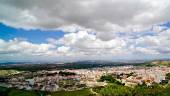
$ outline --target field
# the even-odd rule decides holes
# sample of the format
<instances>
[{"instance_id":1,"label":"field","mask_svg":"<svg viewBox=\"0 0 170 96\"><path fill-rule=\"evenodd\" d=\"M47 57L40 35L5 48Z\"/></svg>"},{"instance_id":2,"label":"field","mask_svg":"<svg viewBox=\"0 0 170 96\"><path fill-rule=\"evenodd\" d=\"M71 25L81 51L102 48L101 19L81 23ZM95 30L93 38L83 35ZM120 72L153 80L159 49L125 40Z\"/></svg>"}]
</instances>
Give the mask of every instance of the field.
<instances>
[{"instance_id":1,"label":"field","mask_svg":"<svg viewBox=\"0 0 170 96\"><path fill-rule=\"evenodd\" d=\"M51 92L36 91L33 91L35 90L29 91L16 89L10 88L0 87L0 96L48 96L46 95L55 96L93 96L90 90L91 89L85 89L74 91L65 91Z\"/></svg>"},{"instance_id":2,"label":"field","mask_svg":"<svg viewBox=\"0 0 170 96\"><path fill-rule=\"evenodd\" d=\"M90 89L82 89L84 90L70 91L64 91L54 92L49 95L53 96L93 96L92 91L91 93Z\"/></svg>"},{"instance_id":3,"label":"field","mask_svg":"<svg viewBox=\"0 0 170 96\"><path fill-rule=\"evenodd\" d=\"M17 90L19 89L8 88L0 87L0 96L99 96L97 95L102 96L170 96L170 91L169 93L170 87L170 85L164 86L164 87L161 85L155 85L151 87L142 86L138 86L134 88L126 87L121 85L113 84L109 84L108 86L102 87L98 87L91 89L95 92L92 93L96 93L99 95L92 94L91 90L89 89L85 89L74 91L66 91L50 92L35 91Z\"/></svg>"},{"instance_id":4,"label":"field","mask_svg":"<svg viewBox=\"0 0 170 96\"><path fill-rule=\"evenodd\" d=\"M20 73L20 71L14 70L0 70L0 76L7 76Z\"/></svg>"}]
</instances>

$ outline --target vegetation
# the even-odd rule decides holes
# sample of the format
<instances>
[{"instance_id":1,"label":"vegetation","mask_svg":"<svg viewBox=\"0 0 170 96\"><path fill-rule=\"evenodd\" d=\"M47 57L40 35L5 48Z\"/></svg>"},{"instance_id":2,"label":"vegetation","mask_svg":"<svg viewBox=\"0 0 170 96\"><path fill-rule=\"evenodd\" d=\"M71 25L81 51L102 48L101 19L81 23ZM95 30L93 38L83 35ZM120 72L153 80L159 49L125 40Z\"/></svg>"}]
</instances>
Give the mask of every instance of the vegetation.
<instances>
[{"instance_id":1,"label":"vegetation","mask_svg":"<svg viewBox=\"0 0 170 96\"><path fill-rule=\"evenodd\" d=\"M49 94L52 96L93 96L92 91L91 93L90 89L81 89L83 90L71 91L65 91L53 92Z\"/></svg>"},{"instance_id":2,"label":"vegetation","mask_svg":"<svg viewBox=\"0 0 170 96\"><path fill-rule=\"evenodd\" d=\"M100 96L170 96L170 86L169 84L165 86L164 87L158 84L153 85L155 86L149 87L148 87L144 85L137 86L133 88L111 83L110 82L107 86L103 87L98 87L92 88L92 91L89 89L88 88L80 90L74 91L66 91L50 92L34 91L35 90L30 91L14 89L12 88L8 88L0 87L0 96L45 96L49 95L54 96L95 96L97 95L93 94L95 92L96 93ZM92 92L93 90L94 92Z\"/></svg>"},{"instance_id":3,"label":"vegetation","mask_svg":"<svg viewBox=\"0 0 170 96\"><path fill-rule=\"evenodd\" d=\"M148 67L159 66L165 66L170 67L170 61L165 61L157 60L159 61L148 62L141 64L137 64L133 66L136 66Z\"/></svg>"},{"instance_id":4,"label":"vegetation","mask_svg":"<svg viewBox=\"0 0 170 96\"><path fill-rule=\"evenodd\" d=\"M45 96L45 92L40 91L36 91L32 90L32 91L21 90L10 88L0 87L0 96Z\"/></svg>"},{"instance_id":5,"label":"vegetation","mask_svg":"<svg viewBox=\"0 0 170 96\"><path fill-rule=\"evenodd\" d=\"M14 70L0 70L0 76L7 76L20 73L20 71Z\"/></svg>"},{"instance_id":6,"label":"vegetation","mask_svg":"<svg viewBox=\"0 0 170 96\"><path fill-rule=\"evenodd\" d=\"M16 89L10 88L0 87L0 96L48 96L46 95L55 96L93 96L93 95L90 90L91 89L85 89L74 91L65 91L51 92L36 91L33 91L35 90L29 91Z\"/></svg>"},{"instance_id":7,"label":"vegetation","mask_svg":"<svg viewBox=\"0 0 170 96\"><path fill-rule=\"evenodd\" d=\"M97 61L93 62L83 61L85 62L75 62L71 63L57 64L53 63L49 64L48 63L36 64L37 63L33 64L35 63L26 64L21 62L19 63L20 62L16 63L7 63L4 65L2 67L0 63L0 69L8 70L11 69L22 71L30 71L34 72L42 70L60 69L84 69L100 67L115 66L120 66L129 65L132 63L127 63L111 62L101 62ZM136 64L134 63L133 63L134 65Z\"/></svg>"},{"instance_id":8,"label":"vegetation","mask_svg":"<svg viewBox=\"0 0 170 96\"><path fill-rule=\"evenodd\" d=\"M104 87L99 87L93 88L93 92L94 91L98 93L102 95L100 96L170 96L170 85L165 86L167 87L162 87L161 85L155 84L155 85L151 87L143 86L144 85L134 87L134 88L127 87L122 85L112 84L110 84Z\"/></svg>"},{"instance_id":9,"label":"vegetation","mask_svg":"<svg viewBox=\"0 0 170 96\"><path fill-rule=\"evenodd\" d=\"M102 95L103 96L132 96L132 88L127 87L122 85L112 84L110 84L104 87L94 88L93 89L94 91Z\"/></svg>"},{"instance_id":10,"label":"vegetation","mask_svg":"<svg viewBox=\"0 0 170 96\"><path fill-rule=\"evenodd\" d=\"M103 75L105 76L101 76L101 78L97 81L102 82L106 81L108 83L114 83L120 85L121 85L121 82L117 81L112 75Z\"/></svg>"},{"instance_id":11,"label":"vegetation","mask_svg":"<svg viewBox=\"0 0 170 96\"><path fill-rule=\"evenodd\" d=\"M63 76L76 75L76 73L70 72L65 72L61 71L60 70L59 75Z\"/></svg>"},{"instance_id":12,"label":"vegetation","mask_svg":"<svg viewBox=\"0 0 170 96\"><path fill-rule=\"evenodd\" d=\"M145 63L141 64L133 65L135 66L148 67L152 67L157 65L149 63L148 63Z\"/></svg>"},{"instance_id":13,"label":"vegetation","mask_svg":"<svg viewBox=\"0 0 170 96\"><path fill-rule=\"evenodd\" d=\"M158 64L170 67L170 61L160 61L160 63Z\"/></svg>"},{"instance_id":14,"label":"vegetation","mask_svg":"<svg viewBox=\"0 0 170 96\"><path fill-rule=\"evenodd\" d=\"M97 87L93 88L93 91L101 95L102 96L170 96L170 91L167 90L170 90L170 84L166 84L166 86L164 83L164 86L160 84L156 84L156 82L153 86L147 87L145 84L136 86L133 88L125 86L118 81L111 75L105 75L101 77L99 81L105 81L109 83L107 86L103 87ZM167 77L170 81L170 73L169 74L168 72ZM133 75L133 73L128 74L131 75Z\"/></svg>"},{"instance_id":15,"label":"vegetation","mask_svg":"<svg viewBox=\"0 0 170 96\"><path fill-rule=\"evenodd\" d=\"M166 79L170 80L170 73L167 73L166 75Z\"/></svg>"}]
</instances>

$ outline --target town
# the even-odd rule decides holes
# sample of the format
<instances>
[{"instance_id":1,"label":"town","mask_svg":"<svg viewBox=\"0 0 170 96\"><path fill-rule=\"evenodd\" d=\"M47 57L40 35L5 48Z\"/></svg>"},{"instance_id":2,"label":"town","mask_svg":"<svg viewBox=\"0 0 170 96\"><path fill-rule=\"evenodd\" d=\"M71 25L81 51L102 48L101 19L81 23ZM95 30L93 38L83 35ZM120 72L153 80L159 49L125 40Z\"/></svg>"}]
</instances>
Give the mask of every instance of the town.
<instances>
[{"instance_id":1,"label":"town","mask_svg":"<svg viewBox=\"0 0 170 96\"><path fill-rule=\"evenodd\" d=\"M125 65L127 66L121 66L103 67L84 69L69 69L57 70L59 69L43 70L34 72L24 71L8 76L1 78L0 83L1 81L0 86L6 87L9 88L14 88L28 90L34 90L49 91L51 92L64 90L66 91L70 91L79 90L85 88L90 88L98 86L104 86L108 84L109 83L104 81L100 81L101 76L105 76L109 75L112 76L116 80L125 86L132 87L139 85L146 84L146 86L151 86L156 83L160 84L161 83L168 83L167 74L170 73L170 68L165 66L142 67L141 66Z\"/></svg>"}]
</instances>

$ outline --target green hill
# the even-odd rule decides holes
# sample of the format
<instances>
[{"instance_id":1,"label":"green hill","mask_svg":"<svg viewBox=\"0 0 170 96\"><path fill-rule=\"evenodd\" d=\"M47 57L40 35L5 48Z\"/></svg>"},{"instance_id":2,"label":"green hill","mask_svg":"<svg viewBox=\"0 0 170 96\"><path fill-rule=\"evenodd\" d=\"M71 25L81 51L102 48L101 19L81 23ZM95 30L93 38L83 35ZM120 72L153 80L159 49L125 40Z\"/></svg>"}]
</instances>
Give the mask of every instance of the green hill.
<instances>
[{"instance_id":1,"label":"green hill","mask_svg":"<svg viewBox=\"0 0 170 96\"><path fill-rule=\"evenodd\" d=\"M159 66L166 66L170 67L170 61L159 60L151 62L151 64L153 64Z\"/></svg>"}]
</instances>

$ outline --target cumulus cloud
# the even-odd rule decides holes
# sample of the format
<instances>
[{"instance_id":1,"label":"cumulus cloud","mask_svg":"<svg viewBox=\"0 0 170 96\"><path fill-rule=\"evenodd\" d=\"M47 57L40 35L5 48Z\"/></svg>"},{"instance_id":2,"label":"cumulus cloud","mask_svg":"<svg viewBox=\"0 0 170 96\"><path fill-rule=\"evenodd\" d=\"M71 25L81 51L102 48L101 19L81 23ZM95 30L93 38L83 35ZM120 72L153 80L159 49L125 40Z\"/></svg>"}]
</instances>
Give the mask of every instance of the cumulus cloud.
<instances>
[{"instance_id":1,"label":"cumulus cloud","mask_svg":"<svg viewBox=\"0 0 170 96\"><path fill-rule=\"evenodd\" d=\"M53 56L51 57L59 56L68 55L69 47L62 46L60 47L56 47L55 45L46 43L40 44L36 44L29 42L28 41L16 38L15 39L7 41L5 41L1 39L0 40L0 56L6 56L4 55L11 56L29 56L27 57L36 56Z\"/></svg>"},{"instance_id":2,"label":"cumulus cloud","mask_svg":"<svg viewBox=\"0 0 170 96\"><path fill-rule=\"evenodd\" d=\"M96 56L100 54L106 55L119 55L146 54L170 54L170 29L166 26L160 26L170 20L170 2L166 0L0 0L0 22L5 24L16 28L31 29L54 30L61 30L65 32L64 36L58 39L51 38L47 39L48 43L40 44L34 44L30 42L23 40L16 39L8 41L0 40L0 54L23 54L36 55L59 56L81 56L86 55L90 56L94 55Z\"/></svg>"},{"instance_id":3,"label":"cumulus cloud","mask_svg":"<svg viewBox=\"0 0 170 96\"><path fill-rule=\"evenodd\" d=\"M0 40L0 46L1 44L0 49L0 54L25 54L36 55L40 55L47 54L50 50L50 49L54 48L54 46L49 44L33 44L27 41L23 40L22 40L15 38L15 39L7 41L5 41L1 39Z\"/></svg>"},{"instance_id":4,"label":"cumulus cloud","mask_svg":"<svg viewBox=\"0 0 170 96\"><path fill-rule=\"evenodd\" d=\"M103 0L72 0L74 1L66 0L29 0L0 0L0 7L1 10L0 15L0 21L6 24L11 26L24 28L28 29L32 28L53 29L62 29L69 32L73 32L83 28L92 30L96 32L97 36L101 38L106 40L110 39L114 37L113 32L132 32L149 30L152 26L161 24L167 22L170 18L169 10L170 6L170 2L166 0ZM110 35L110 38L103 37L104 32L109 37Z\"/></svg>"},{"instance_id":5,"label":"cumulus cloud","mask_svg":"<svg viewBox=\"0 0 170 96\"><path fill-rule=\"evenodd\" d=\"M69 33L64 35L64 37L57 39L51 38L47 39L48 43L36 44L30 42L25 40L16 38L12 40L6 41L0 39L0 56L7 56L8 58L12 56L21 56L19 57L28 56L28 57L35 56L50 57L60 57L65 56L63 57L69 56L71 57L82 58L83 56L94 57L90 59L94 59L100 56L105 56L107 57L101 59L103 59L110 58L106 56L123 56L121 58L128 56L145 55L159 55L166 54L164 55L170 54L170 44L169 46L170 38L170 30L166 30L159 32L155 35L145 35L141 37L141 36L135 38L131 38L131 36L126 36L126 38L121 36L116 36L118 37L106 41L99 38L94 34L90 33L87 31L81 31L74 33Z\"/></svg>"},{"instance_id":6,"label":"cumulus cloud","mask_svg":"<svg viewBox=\"0 0 170 96\"><path fill-rule=\"evenodd\" d=\"M54 42L51 44L58 45L68 46L70 49L70 51L72 51L75 53L81 53L89 55L89 56L94 55L100 54L101 55L105 55L107 54L115 56L118 55L127 55L125 56L132 54L134 55L139 54L169 54L170 48L169 44L170 40L170 32L169 30L165 30L160 32L155 35L148 35L140 36L135 38L131 38L131 36L126 36L126 39L125 37L117 36L117 37L110 40L105 41L101 39L96 37L96 35L89 33L86 31L80 31L76 33L73 33L65 34L64 37L56 40L51 38L50 40ZM138 35L137 33L136 35Z\"/></svg>"},{"instance_id":7,"label":"cumulus cloud","mask_svg":"<svg viewBox=\"0 0 170 96\"><path fill-rule=\"evenodd\" d=\"M67 34L62 38L58 40L58 44L64 44L64 45L73 47L78 48L82 50L84 49L85 50L90 49L88 50L93 49L103 49L101 48L106 49L117 48L121 48L125 46L126 46L126 42L123 39L117 38L107 41L103 41L100 39L96 37L96 35L91 34L86 31L80 31L76 33Z\"/></svg>"}]
</instances>

